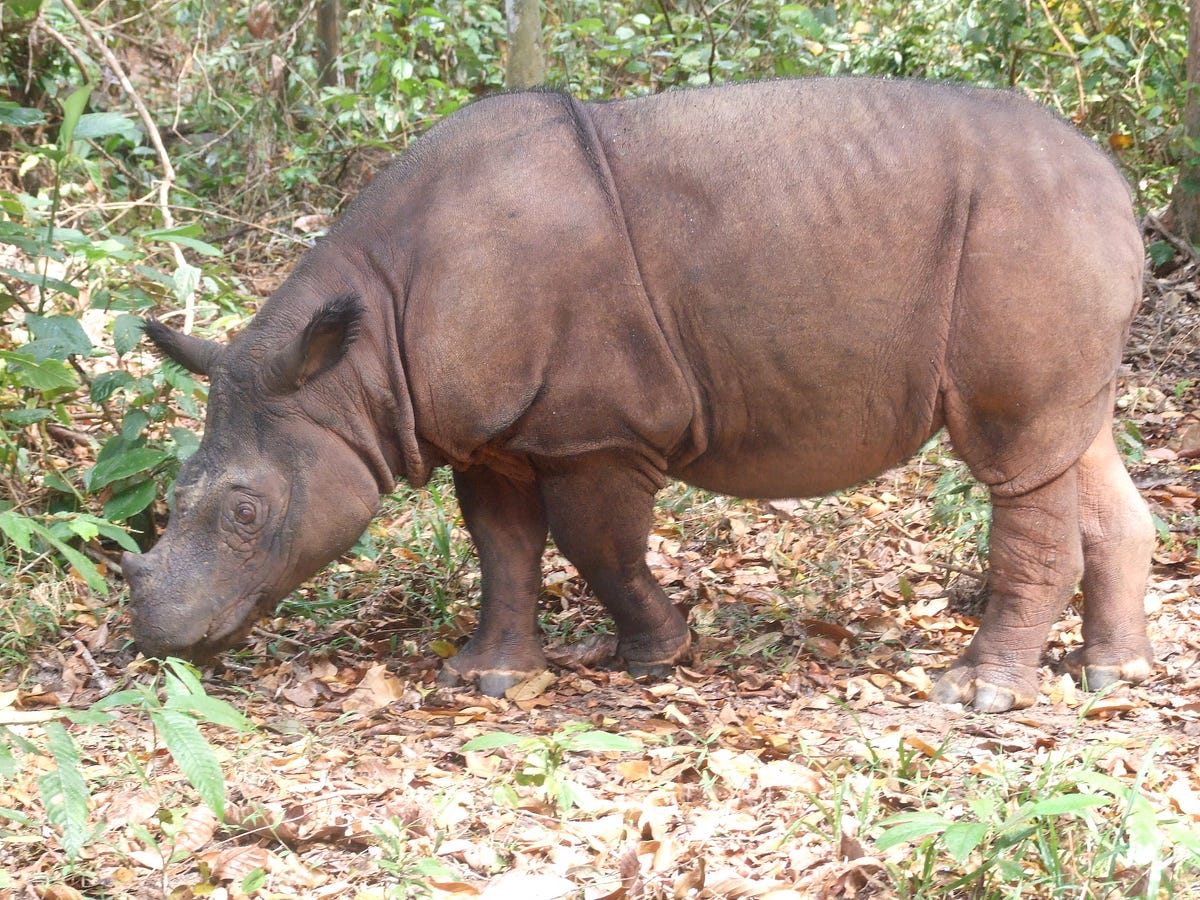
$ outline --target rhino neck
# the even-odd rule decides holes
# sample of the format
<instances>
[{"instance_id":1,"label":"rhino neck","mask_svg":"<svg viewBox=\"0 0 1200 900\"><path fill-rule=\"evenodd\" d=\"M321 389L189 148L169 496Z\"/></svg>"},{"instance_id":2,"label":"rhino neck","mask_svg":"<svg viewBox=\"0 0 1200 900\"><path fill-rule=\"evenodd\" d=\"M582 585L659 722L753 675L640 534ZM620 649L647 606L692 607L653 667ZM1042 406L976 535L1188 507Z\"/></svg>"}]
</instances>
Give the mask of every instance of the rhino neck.
<instances>
[{"instance_id":1,"label":"rhino neck","mask_svg":"<svg viewBox=\"0 0 1200 900\"><path fill-rule=\"evenodd\" d=\"M364 341L351 361L359 374L366 402L365 430L374 437L362 448L383 493L390 493L401 478L416 487L424 486L437 462L430 448L417 435L413 402L402 349L402 342L408 278L406 256L402 260L394 238L377 241L366 240L351 254L359 261L355 267L363 276L360 293L365 313Z\"/></svg>"}]
</instances>

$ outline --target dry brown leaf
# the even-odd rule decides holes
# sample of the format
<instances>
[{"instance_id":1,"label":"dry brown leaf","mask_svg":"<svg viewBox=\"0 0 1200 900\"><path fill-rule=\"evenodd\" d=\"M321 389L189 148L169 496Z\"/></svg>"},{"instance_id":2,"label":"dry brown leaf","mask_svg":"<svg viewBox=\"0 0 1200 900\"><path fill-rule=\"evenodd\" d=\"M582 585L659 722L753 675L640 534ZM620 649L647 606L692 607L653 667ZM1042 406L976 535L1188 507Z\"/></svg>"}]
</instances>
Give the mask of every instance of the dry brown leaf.
<instances>
[{"instance_id":1,"label":"dry brown leaf","mask_svg":"<svg viewBox=\"0 0 1200 900\"><path fill-rule=\"evenodd\" d=\"M239 885L255 869L267 870L270 864L272 855L266 848L258 846L235 846L204 854L199 857L207 863L214 878L221 881L229 881Z\"/></svg>"},{"instance_id":2,"label":"dry brown leaf","mask_svg":"<svg viewBox=\"0 0 1200 900\"><path fill-rule=\"evenodd\" d=\"M385 707L404 696L407 684L389 673L385 664L378 664L369 668L360 680L357 687L342 701L342 709L346 712L368 712Z\"/></svg>"},{"instance_id":3,"label":"dry brown leaf","mask_svg":"<svg viewBox=\"0 0 1200 900\"><path fill-rule=\"evenodd\" d=\"M556 680L557 676L551 670L543 670L506 690L505 697L511 701L518 703L531 701L541 696Z\"/></svg>"},{"instance_id":4,"label":"dry brown leaf","mask_svg":"<svg viewBox=\"0 0 1200 900\"><path fill-rule=\"evenodd\" d=\"M191 854L208 844L214 835L218 822L215 814L205 803L193 808L188 814L176 837L175 844L175 851Z\"/></svg>"},{"instance_id":5,"label":"dry brown leaf","mask_svg":"<svg viewBox=\"0 0 1200 900\"><path fill-rule=\"evenodd\" d=\"M74 888L64 884L56 884L37 890L37 896L43 900L85 900L84 895Z\"/></svg>"}]
</instances>

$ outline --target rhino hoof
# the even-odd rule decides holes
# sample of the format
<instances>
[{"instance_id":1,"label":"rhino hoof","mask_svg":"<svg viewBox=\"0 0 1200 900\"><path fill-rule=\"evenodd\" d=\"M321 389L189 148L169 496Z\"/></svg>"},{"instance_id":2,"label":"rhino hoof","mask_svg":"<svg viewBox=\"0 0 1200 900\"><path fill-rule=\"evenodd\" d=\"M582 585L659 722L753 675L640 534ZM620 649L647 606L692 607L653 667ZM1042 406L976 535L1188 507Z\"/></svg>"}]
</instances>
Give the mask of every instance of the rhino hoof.
<instances>
[{"instance_id":1,"label":"rhino hoof","mask_svg":"<svg viewBox=\"0 0 1200 900\"><path fill-rule=\"evenodd\" d=\"M1099 691L1121 682L1139 684L1148 679L1152 673L1152 664L1145 656L1137 655L1120 662L1088 663L1085 657L1098 655L1094 652L1090 653L1086 647L1071 651L1063 660L1063 667L1080 685L1083 689L1090 691Z\"/></svg>"},{"instance_id":2,"label":"rhino hoof","mask_svg":"<svg viewBox=\"0 0 1200 900\"><path fill-rule=\"evenodd\" d=\"M633 661L627 661L625 668L629 675L636 681L657 682L665 680L674 672L675 662L661 662L649 663Z\"/></svg>"},{"instance_id":3,"label":"rhino hoof","mask_svg":"<svg viewBox=\"0 0 1200 900\"><path fill-rule=\"evenodd\" d=\"M474 681L479 692L487 696L503 697L508 689L524 681L539 670L530 672L502 669L495 669L476 671L464 674L457 669L446 660L437 674L437 683L444 687L461 687Z\"/></svg>"},{"instance_id":4,"label":"rhino hoof","mask_svg":"<svg viewBox=\"0 0 1200 900\"><path fill-rule=\"evenodd\" d=\"M1036 701L1036 680L1027 685L1024 678L1014 678L1010 672L1002 672L1000 678L989 678L985 667L964 664L953 667L940 678L929 696L935 702L948 704L959 703L972 706L976 711L988 713L1004 712L1030 706ZM998 680L1008 682L1008 685L998 684Z\"/></svg>"}]
</instances>

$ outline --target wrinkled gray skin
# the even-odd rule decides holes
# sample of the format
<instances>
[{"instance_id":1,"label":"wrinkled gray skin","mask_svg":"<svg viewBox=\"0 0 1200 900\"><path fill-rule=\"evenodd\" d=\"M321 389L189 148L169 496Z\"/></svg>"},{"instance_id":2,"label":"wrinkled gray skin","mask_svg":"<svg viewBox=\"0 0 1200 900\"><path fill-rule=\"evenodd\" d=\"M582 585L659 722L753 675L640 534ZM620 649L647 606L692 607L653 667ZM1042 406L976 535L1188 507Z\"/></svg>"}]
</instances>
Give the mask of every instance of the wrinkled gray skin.
<instances>
[{"instance_id":1,"label":"wrinkled gray skin","mask_svg":"<svg viewBox=\"0 0 1200 900\"><path fill-rule=\"evenodd\" d=\"M371 186L227 348L148 323L147 334L169 356L213 381L204 439L176 482L174 514L159 544L146 556L126 556L135 639L146 654L206 656L242 638L258 616L351 545L399 477L420 486L435 466L449 465L484 574L479 628L442 674L496 694L546 664L535 623L541 556L548 531L614 616L622 662L635 674L659 674L689 651L689 629L644 564L654 494L669 477L738 497L807 497L851 485L905 459L941 428L993 497L991 598L976 638L936 686L933 699L1000 711L1033 703L1046 633L1082 578L1085 644L1067 663L1091 687L1146 678L1152 664L1142 605L1154 530L1111 439L1114 378L1142 282L1142 248L1125 184L1106 157L1065 123L1017 95L919 83L845 79L737 85L592 105L551 93L510 94L477 102L441 123Z\"/></svg>"}]
</instances>

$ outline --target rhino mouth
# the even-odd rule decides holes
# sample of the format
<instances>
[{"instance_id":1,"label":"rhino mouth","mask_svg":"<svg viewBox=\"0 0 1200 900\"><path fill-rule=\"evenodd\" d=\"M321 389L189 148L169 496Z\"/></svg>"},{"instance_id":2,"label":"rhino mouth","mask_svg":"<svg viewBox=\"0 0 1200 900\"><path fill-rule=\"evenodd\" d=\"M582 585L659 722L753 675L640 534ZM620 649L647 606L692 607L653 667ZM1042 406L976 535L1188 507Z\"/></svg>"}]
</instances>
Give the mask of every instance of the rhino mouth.
<instances>
[{"instance_id":1,"label":"rhino mouth","mask_svg":"<svg viewBox=\"0 0 1200 900\"><path fill-rule=\"evenodd\" d=\"M222 651L241 643L272 604L270 596L264 591L256 591L236 601L225 608L212 620L206 633L189 651L193 658L204 660L209 659Z\"/></svg>"}]
</instances>

